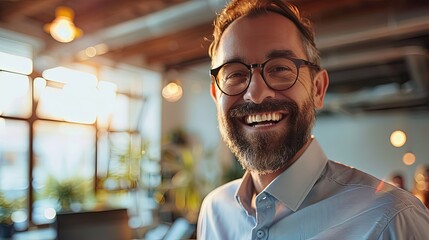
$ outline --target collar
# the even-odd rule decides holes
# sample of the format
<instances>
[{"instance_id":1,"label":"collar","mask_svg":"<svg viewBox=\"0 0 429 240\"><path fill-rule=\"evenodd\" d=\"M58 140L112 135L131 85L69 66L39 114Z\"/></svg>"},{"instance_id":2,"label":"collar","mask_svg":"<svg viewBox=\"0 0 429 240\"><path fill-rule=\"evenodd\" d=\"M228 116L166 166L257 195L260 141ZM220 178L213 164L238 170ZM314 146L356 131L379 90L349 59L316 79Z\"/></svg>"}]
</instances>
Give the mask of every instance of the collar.
<instances>
[{"instance_id":1,"label":"collar","mask_svg":"<svg viewBox=\"0 0 429 240\"><path fill-rule=\"evenodd\" d=\"M302 155L287 169L272 181L262 192L267 192L286 205L290 210L297 211L303 201L319 178L328 160L317 140L312 137L312 141ZM246 172L243 177L242 182L237 190L235 197L239 203L248 213L251 212L251 200L254 190L253 184L250 173Z\"/></svg>"}]
</instances>

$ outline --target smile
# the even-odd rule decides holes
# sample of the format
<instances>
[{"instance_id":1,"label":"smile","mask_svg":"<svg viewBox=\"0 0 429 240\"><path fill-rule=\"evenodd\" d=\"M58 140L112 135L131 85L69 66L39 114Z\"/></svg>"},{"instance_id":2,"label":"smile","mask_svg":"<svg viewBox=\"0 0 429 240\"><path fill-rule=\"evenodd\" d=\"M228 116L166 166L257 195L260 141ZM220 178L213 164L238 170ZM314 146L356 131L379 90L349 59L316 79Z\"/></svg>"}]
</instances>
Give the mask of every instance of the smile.
<instances>
[{"instance_id":1,"label":"smile","mask_svg":"<svg viewBox=\"0 0 429 240\"><path fill-rule=\"evenodd\" d=\"M271 113L266 113L251 115L247 115L249 116L245 117L245 122L249 125L253 126L261 124L265 125L270 124L275 124L281 120L282 120L283 116L284 115L278 112L273 112Z\"/></svg>"}]
</instances>

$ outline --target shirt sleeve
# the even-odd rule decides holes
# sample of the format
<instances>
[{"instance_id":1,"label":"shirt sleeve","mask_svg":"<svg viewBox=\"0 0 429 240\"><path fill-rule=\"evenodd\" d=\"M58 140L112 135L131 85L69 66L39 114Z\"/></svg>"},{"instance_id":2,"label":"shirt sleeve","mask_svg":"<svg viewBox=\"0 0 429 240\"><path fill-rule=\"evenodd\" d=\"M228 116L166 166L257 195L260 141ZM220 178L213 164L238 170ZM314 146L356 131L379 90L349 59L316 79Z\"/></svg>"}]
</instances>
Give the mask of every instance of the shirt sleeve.
<instances>
[{"instance_id":1,"label":"shirt sleeve","mask_svg":"<svg viewBox=\"0 0 429 240\"><path fill-rule=\"evenodd\" d=\"M201 207L197 223L197 239L204 239L204 235L205 236L208 234L206 233L207 225L206 227L207 221L207 217L206 202L204 201Z\"/></svg>"},{"instance_id":2,"label":"shirt sleeve","mask_svg":"<svg viewBox=\"0 0 429 240\"><path fill-rule=\"evenodd\" d=\"M414 206L410 206L409 208L405 209L394 216L386 227L382 232L378 239L379 240L401 240L410 239L423 240L428 238L429 234L429 211L426 209L419 209Z\"/></svg>"}]
</instances>

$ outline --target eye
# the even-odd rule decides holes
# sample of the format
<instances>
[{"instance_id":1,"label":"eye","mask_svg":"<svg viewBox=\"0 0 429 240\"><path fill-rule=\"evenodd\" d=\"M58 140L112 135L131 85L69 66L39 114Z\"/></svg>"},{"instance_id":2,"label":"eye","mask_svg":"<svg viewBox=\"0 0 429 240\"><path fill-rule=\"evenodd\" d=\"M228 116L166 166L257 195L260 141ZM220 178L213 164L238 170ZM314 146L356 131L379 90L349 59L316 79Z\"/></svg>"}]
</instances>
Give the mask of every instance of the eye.
<instances>
[{"instance_id":1,"label":"eye","mask_svg":"<svg viewBox=\"0 0 429 240\"><path fill-rule=\"evenodd\" d=\"M236 79L241 78L245 78L247 74L245 72L241 71L236 71L234 72L228 73L228 74L225 78L225 80Z\"/></svg>"},{"instance_id":2,"label":"eye","mask_svg":"<svg viewBox=\"0 0 429 240\"><path fill-rule=\"evenodd\" d=\"M269 67L271 68L267 69L269 73L279 73L288 72L292 71L290 67L286 65L274 65L276 66L271 66Z\"/></svg>"}]
</instances>

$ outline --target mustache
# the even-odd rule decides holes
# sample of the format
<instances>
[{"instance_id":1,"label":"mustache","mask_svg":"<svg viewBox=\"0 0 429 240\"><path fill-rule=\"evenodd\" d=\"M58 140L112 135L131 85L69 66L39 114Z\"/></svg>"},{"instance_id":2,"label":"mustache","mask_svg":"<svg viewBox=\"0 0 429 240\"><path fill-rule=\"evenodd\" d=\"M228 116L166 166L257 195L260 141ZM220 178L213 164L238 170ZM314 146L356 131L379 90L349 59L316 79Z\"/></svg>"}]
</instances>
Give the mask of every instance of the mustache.
<instances>
[{"instance_id":1,"label":"mustache","mask_svg":"<svg viewBox=\"0 0 429 240\"><path fill-rule=\"evenodd\" d=\"M289 100L269 99L259 104L256 104L252 102L246 102L235 106L230 109L228 116L238 118L248 115L267 112L284 111L288 111L290 115L295 115L299 113L299 108L296 102Z\"/></svg>"}]
</instances>

